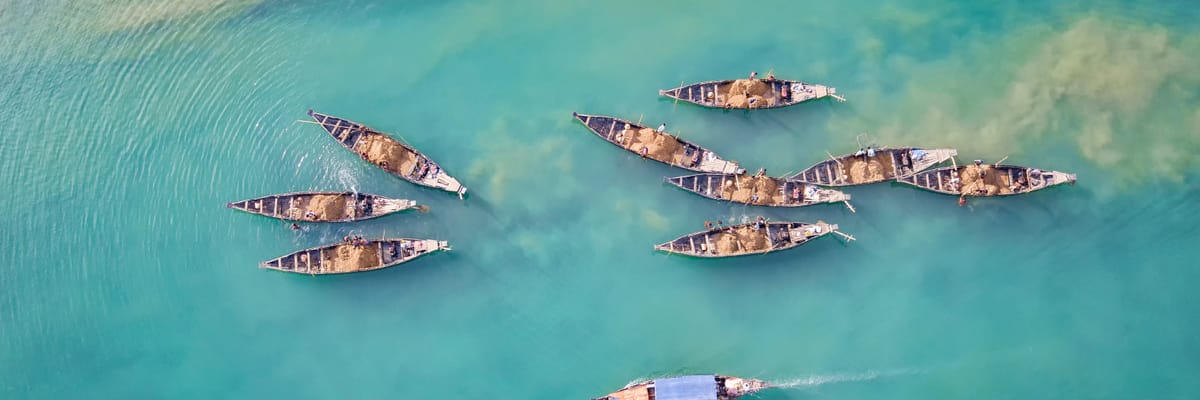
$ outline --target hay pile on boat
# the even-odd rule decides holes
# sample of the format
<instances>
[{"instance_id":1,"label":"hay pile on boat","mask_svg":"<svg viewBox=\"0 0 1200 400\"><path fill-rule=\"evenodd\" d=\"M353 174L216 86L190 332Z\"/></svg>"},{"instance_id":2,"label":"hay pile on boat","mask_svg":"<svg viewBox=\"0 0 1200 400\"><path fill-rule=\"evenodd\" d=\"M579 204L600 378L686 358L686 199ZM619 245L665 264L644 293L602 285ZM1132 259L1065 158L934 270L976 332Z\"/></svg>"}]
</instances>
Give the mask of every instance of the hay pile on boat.
<instances>
[{"instance_id":1,"label":"hay pile on boat","mask_svg":"<svg viewBox=\"0 0 1200 400\"><path fill-rule=\"evenodd\" d=\"M350 244L343 244L331 250L327 250L323 252L324 262L327 265L332 265L332 270L339 272L349 272L374 268L381 265L378 256L379 252L377 243L372 243L365 246L356 247Z\"/></svg>"},{"instance_id":2,"label":"hay pile on boat","mask_svg":"<svg viewBox=\"0 0 1200 400\"><path fill-rule=\"evenodd\" d=\"M738 79L731 84L726 98L726 105L730 107L739 108L747 108L762 107L767 105L767 98L770 91L769 87L765 82L755 79Z\"/></svg>"},{"instance_id":3,"label":"hay pile on boat","mask_svg":"<svg viewBox=\"0 0 1200 400\"><path fill-rule=\"evenodd\" d=\"M646 157L673 164L678 164L682 155L680 143L675 137L664 133L658 133L656 130L648 128L642 128L638 130L625 129L621 132L623 144L626 148L638 154L642 154L644 148L646 151Z\"/></svg>"},{"instance_id":4,"label":"hay pile on boat","mask_svg":"<svg viewBox=\"0 0 1200 400\"><path fill-rule=\"evenodd\" d=\"M765 230L756 230L749 226L738 227L727 229L718 234L714 235L718 254L727 254L745 252L754 252L770 249L770 244Z\"/></svg>"},{"instance_id":5,"label":"hay pile on boat","mask_svg":"<svg viewBox=\"0 0 1200 400\"><path fill-rule=\"evenodd\" d=\"M417 161L415 154L390 137L379 134L369 134L361 138L354 150L366 159L366 160L391 172L402 174L406 174L412 171Z\"/></svg>"},{"instance_id":6,"label":"hay pile on boat","mask_svg":"<svg viewBox=\"0 0 1200 400\"><path fill-rule=\"evenodd\" d=\"M716 235L716 239L715 241L718 254L728 254L740 252L736 235L729 233L723 232Z\"/></svg>"},{"instance_id":7,"label":"hay pile on boat","mask_svg":"<svg viewBox=\"0 0 1200 400\"><path fill-rule=\"evenodd\" d=\"M347 200L344 196L338 195L313 195L310 199L306 208L316 214L316 220L339 220L348 217L347 210Z\"/></svg>"},{"instance_id":8,"label":"hay pile on boat","mask_svg":"<svg viewBox=\"0 0 1200 400\"><path fill-rule=\"evenodd\" d=\"M997 170L990 165L977 165L968 165L961 169L960 176L961 186L960 193L969 195L988 196L992 196L1003 193L1008 190L1008 186L1003 180Z\"/></svg>"},{"instance_id":9,"label":"hay pile on boat","mask_svg":"<svg viewBox=\"0 0 1200 400\"><path fill-rule=\"evenodd\" d=\"M742 174L734 178L727 178L723 184L722 191L722 198L729 199L735 202L759 205L768 204L776 204L782 202L781 196L778 192L778 184L773 178L765 176L754 176L746 174Z\"/></svg>"},{"instance_id":10,"label":"hay pile on boat","mask_svg":"<svg viewBox=\"0 0 1200 400\"><path fill-rule=\"evenodd\" d=\"M873 158L868 161L864 161L856 158L847 162L849 165L849 180L853 183L859 183L879 181L886 179L885 171L885 167L877 158Z\"/></svg>"}]
</instances>

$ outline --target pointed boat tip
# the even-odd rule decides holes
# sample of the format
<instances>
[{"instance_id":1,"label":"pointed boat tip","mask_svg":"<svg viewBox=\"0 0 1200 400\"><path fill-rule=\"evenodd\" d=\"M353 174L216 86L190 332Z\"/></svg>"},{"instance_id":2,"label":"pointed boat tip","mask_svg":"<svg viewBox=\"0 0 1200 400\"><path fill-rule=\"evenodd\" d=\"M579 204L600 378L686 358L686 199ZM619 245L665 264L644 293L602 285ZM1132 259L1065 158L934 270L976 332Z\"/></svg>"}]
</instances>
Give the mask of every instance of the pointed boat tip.
<instances>
[{"instance_id":1,"label":"pointed boat tip","mask_svg":"<svg viewBox=\"0 0 1200 400\"><path fill-rule=\"evenodd\" d=\"M311 116L309 117L313 116L314 112L313 109L309 108L307 111L307 115Z\"/></svg>"}]
</instances>

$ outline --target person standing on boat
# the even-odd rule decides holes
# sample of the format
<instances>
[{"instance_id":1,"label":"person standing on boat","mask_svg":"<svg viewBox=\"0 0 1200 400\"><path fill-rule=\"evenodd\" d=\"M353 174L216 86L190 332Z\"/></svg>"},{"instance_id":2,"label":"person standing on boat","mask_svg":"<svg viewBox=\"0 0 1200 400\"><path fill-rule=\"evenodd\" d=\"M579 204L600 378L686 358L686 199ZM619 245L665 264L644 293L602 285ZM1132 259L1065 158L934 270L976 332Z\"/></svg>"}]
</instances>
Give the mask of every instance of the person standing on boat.
<instances>
[{"instance_id":1,"label":"person standing on boat","mask_svg":"<svg viewBox=\"0 0 1200 400\"><path fill-rule=\"evenodd\" d=\"M749 77L750 80L752 80L756 79L757 73L756 71L752 71Z\"/></svg>"},{"instance_id":2,"label":"person standing on boat","mask_svg":"<svg viewBox=\"0 0 1200 400\"><path fill-rule=\"evenodd\" d=\"M661 133L665 132L666 128L666 124L665 123L661 123L656 130L657 133Z\"/></svg>"},{"instance_id":3,"label":"person standing on boat","mask_svg":"<svg viewBox=\"0 0 1200 400\"><path fill-rule=\"evenodd\" d=\"M977 168L979 173L979 177L981 180L985 177L986 173L982 167L982 162L984 162L980 159L976 159L975 161L974 159L974 164Z\"/></svg>"}]
</instances>

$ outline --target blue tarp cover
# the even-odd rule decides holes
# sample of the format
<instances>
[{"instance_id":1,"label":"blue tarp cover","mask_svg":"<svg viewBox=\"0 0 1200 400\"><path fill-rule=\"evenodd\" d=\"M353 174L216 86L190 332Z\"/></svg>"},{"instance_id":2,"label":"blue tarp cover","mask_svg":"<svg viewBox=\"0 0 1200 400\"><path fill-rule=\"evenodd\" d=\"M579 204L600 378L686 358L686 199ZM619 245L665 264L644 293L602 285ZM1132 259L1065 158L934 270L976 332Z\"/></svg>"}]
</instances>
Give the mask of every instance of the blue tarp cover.
<instances>
[{"instance_id":1,"label":"blue tarp cover","mask_svg":"<svg viewBox=\"0 0 1200 400\"><path fill-rule=\"evenodd\" d=\"M696 376L687 376L655 380L655 396L656 400L717 400L717 392L715 376L711 375L698 375Z\"/></svg>"}]
</instances>

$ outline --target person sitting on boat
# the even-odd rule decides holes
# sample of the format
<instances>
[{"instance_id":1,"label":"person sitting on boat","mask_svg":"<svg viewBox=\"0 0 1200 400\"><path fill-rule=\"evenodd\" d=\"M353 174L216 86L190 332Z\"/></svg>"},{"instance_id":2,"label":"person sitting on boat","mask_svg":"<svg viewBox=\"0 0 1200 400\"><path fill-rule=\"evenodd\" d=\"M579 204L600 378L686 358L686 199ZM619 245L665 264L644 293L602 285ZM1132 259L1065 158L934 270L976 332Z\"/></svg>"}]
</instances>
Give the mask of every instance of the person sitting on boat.
<instances>
[{"instance_id":1,"label":"person sitting on boat","mask_svg":"<svg viewBox=\"0 0 1200 400\"><path fill-rule=\"evenodd\" d=\"M759 197L757 193L753 193L751 197L751 203L756 203L759 201Z\"/></svg>"},{"instance_id":2,"label":"person sitting on boat","mask_svg":"<svg viewBox=\"0 0 1200 400\"><path fill-rule=\"evenodd\" d=\"M790 98L790 93L791 93L786 86L780 88L780 98L784 100L789 100Z\"/></svg>"},{"instance_id":3,"label":"person sitting on boat","mask_svg":"<svg viewBox=\"0 0 1200 400\"><path fill-rule=\"evenodd\" d=\"M762 215L758 216L756 221L755 224L756 229L760 229L766 226L766 220Z\"/></svg>"},{"instance_id":4,"label":"person sitting on boat","mask_svg":"<svg viewBox=\"0 0 1200 400\"><path fill-rule=\"evenodd\" d=\"M773 73L774 72L769 72L766 78L765 79L766 81L771 82L775 81L776 79Z\"/></svg>"},{"instance_id":5,"label":"person sitting on boat","mask_svg":"<svg viewBox=\"0 0 1200 400\"><path fill-rule=\"evenodd\" d=\"M985 177L986 173L982 167L982 161L981 159L977 159L973 161L975 166L977 167L979 174L979 178L982 179Z\"/></svg>"},{"instance_id":6,"label":"person sitting on boat","mask_svg":"<svg viewBox=\"0 0 1200 400\"><path fill-rule=\"evenodd\" d=\"M1026 177L1024 173L1018 172L1013 182L1010 186L1010 190L1014 192L1019 192L1024 188L1027 183Z\"/></svg>"},{"instance_id":7,"label":"person sitting on boat","mask_svg":"<svg viewBox=\"0 0 1200 400\"><path fill-rule=\"evenodd\" d=\"M661 133L665 132L666 128L666 124L665 123L661 123L656 130L657 133Z\"/></svg>"},{"instance_id":8,"label":"person sitting on boat","mask_svg":"<svg viewBox=\"0 0 1200 400\"><path fill-rule=\"evenodd\" d=\"M756 79L757 74L756 71L752 71L749 77L750 80L752 80Z\"/></svg>"},{"instance_id":9,"label":"person sitting on boat","mask_svg":"<svg viewBox=\"0 0 1200 400\"><path fill-rule=\"evenodd\" d=\"M705 93L705 97L708 102L711 103L715 101L715 92L713 91L706 91Z\"/></svg>"},{"instance_id":10,"label":"person sitting on boat","mask_svg":"<svg viewBox=\"0 0 1200 400\"><path fill-rule=\"evenodd\" d=\"M760 168L760 169L756 174L755 176L758 177L762 177L766 176L766 169L764 168Z\"/></svg>"},{"instance_id":11,"label":"person sitting on boat","mask_svg":"<svg viewBox=\"0 0 1200 400\"><path fill-rule=\"evenodd\" d=\"M388 167L388 162L386 161L379 161L378 166L386 170Z\"/></svg>"},{"instance_id":12,"label":"person sitting on boat","mask_svg":"<svg viewBox=\"0 0 1200 400\"><path fill-rule=\"evenodd\" d=\"M959 191L959 187L960 179L956 176L952 176L949 180L949 185L953 191Z\"/></svg>"},{"instance_id":13,"label":"person sitting on boat","mask_svg":"<svg viewBox=\"0 0 1200 400\"><path fill-rule=\"evenodd\" d=\"M640 151L641 157L643 160L647 158L648 152L648 148L647 146L643 146Z\"/></svg>"},{"instance_id":14,"label":"person sitting on boat","mask_svg":"<svg viewBox=\"0 0 1200 400\"><path fill-rule=\"evenodd\" d=\"M858 157L859 156L864 156L866 153L864 149L860 147L860 148L856 153L855 151L854 156Z\"/></svg>"},{"instance_id":15,"label":"person sitting on boat","mask_svg":"<svg viewBox=\"0 0 1200 400\"><path fill-rule=\"evenodd\" d=\"M713 223L710 221L704 221L704 224L706 231L711 230L712 230Z\"/></svg>"},{"instance_id":16,"label":"person sitting on boat","mask_svg":"<svg viewBox=\"0 0 1200 400\"><path fill-rule=\"evenodd\" d=\"M876 157L875 156L876 153L872 146L868 146L866 154L868 158L872 157Z\"/></svg>"}]
</instances>

